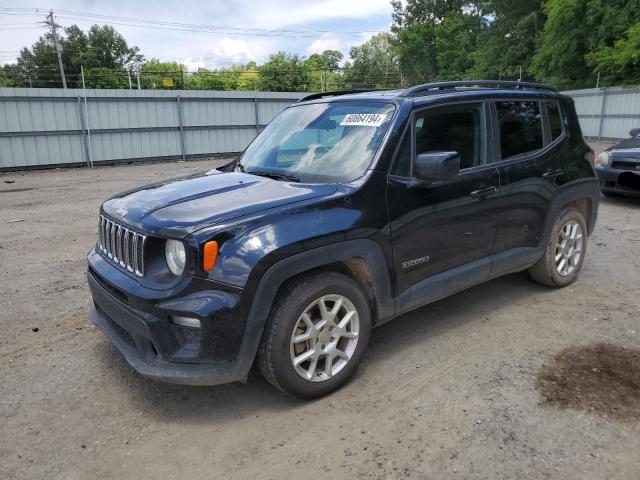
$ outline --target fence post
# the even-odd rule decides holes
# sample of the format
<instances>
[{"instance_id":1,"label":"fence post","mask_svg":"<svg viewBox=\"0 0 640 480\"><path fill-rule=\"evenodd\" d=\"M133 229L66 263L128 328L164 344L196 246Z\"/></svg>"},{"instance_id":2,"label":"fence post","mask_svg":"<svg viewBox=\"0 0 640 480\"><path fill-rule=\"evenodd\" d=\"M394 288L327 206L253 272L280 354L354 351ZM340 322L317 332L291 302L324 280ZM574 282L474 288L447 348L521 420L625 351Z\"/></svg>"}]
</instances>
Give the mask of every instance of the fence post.
<instances>
[{"instance_id":1,"label":"fence post","mask_svg":"<svg viewBox=\"0 0 640 480\"><path fill-rule=\"evenodd\" d=\"M87 139L85 124L84 112L82 104L82 97L77 95L77 109L80 122L81 129L81 133L83 148L83 156L87 165L90 166L89 149Z\"/></svg>"},{"instance_id":2,"label":"fence post","mask_svg":"<svg viewBox=\"0 0 640 480\"><path fill-rule=\"evenodd\" d=\"M183 115L181 98L179 95L176 97L177 103L177 108L179 128L180 139L181 145L181 156L184 161L186 158L186 148L184 131L183 120Z\"/></svg>"},{"instance_id":3,"label":"fence post","mask_svg":"<svg viewBox=\"0 0 640 480\"><path fill-rule=\"evenodd\" d=\"M258 102L258 98L254 96L254 105L255 119L255 123L256 135L259 134L260 125L259 124L259 115Z\"/></svg>"},{"instance_id":4,"label":"fence post","mask_svg":"<svg viewBox=\"0 0 640 480\"><path fill-rule=\"evenodd\" d=\"M606 104L607 92L606 87L602 89L603 94L602 98L601 109L599 124L598 135L598 140L601 141L603 128L604 116L606 109Z\"/></svg>"}]
</instances>

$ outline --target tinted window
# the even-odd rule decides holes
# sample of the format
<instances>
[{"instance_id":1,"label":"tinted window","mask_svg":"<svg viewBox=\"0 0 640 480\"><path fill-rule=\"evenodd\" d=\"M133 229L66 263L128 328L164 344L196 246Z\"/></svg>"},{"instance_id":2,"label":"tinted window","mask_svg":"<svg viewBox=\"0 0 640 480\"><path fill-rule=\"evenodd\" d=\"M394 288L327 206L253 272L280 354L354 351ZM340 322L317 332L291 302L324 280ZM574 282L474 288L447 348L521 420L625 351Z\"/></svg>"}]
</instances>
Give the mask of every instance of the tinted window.
<instances>
[{"instance_id":1,"label":"tinted window","mask_svg":"<svg viewBox=\"0 0 640 480\"><path fill-rule=\"evenodd\" d=\"M482 130L483 104L465 104L431 109L419 113L416 117L416 155L427 152L448 151L457 151L461 158L461 169L473 167L482 163L482 147L483 139Z\"/></svg>"},{"instance_id":2,"label":"tinted window","mask_svg":"<svg viewBox=\"0 0 640 480\"><path fill-rule=\"evenodd\" d=\"M500 130L501 158L504 159L543 148L543 141L542 124L539 105L539 102L517 101L502 101L496 103L497 112Z\"/></svg>"},{"instance_id":3,"label":"tinted window","mask_svg":"<svg viewBox=\"0 0 640 480\"><path fill-rule=\"evenodd\" d=\"M461 158L461 169L469 168L483 163L484 125L483 104L477 103L433 108L416 113L414 123L416 142L416 154L428 152L455 151L459 153ZM394 164L391 170L391 174L408 177L410 173L411 158L411 138L410 131L407 131L403 139Z\"/></svg>"},{"instance_id":4,"label":"tinted window","mask_svg":"<svg viewBox=\"0 0 640 480\"><path fill-rule=\"evenodd\" d=\"M546 105L552 140L554 140L562 135L563 128L562 127L561 117L559 109L558 104L554 102L547 102Z\"/></svg>"}]
</instances>

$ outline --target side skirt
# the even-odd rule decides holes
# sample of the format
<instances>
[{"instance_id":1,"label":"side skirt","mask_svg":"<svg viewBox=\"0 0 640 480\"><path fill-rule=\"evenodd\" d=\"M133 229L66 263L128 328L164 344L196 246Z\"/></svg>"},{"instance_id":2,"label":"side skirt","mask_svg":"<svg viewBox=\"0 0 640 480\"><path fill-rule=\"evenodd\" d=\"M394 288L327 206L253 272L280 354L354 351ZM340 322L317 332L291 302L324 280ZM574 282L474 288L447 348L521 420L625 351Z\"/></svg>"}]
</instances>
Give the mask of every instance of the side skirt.
<instances>
[{"instance_id":1,"label":"side skirt","mask_svg":"<svg viewBox=\"0 0 640 480\"><path fill-rule=\"evenodd\" d=\"M521 271L531 267L542 255L545 249L537 247L523 247L513 249L480 259L444 272L434 275L415 284L400 294L396 299L396 314L392 317L380 320L376 325L380 325L407 312L421 307L481 283L504 275Z\"/></svg>"}]
</instances>

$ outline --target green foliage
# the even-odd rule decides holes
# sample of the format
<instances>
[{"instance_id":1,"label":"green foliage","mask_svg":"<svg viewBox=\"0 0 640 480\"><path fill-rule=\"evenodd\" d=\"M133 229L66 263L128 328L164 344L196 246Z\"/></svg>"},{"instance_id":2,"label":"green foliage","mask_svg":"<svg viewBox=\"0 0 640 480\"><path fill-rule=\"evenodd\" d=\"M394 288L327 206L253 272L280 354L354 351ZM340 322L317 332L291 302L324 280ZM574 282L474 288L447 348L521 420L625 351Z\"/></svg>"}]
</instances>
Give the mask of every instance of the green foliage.
<instances>
[{"instance_id":1,"label":"green foliage","mask_svg":"<svg viewBox=\"0 0 640 480\"><path fill-rule=\"evenodd\" d=\"M139 72L141 87L147 89L185 89L185 84L184 75L185 67L175 62L162 62L156 59L150 59L142 65ZM165 82L170 83L165 86Z\"/></svg>"},{"instance_id":2,"label":"green foliage","mask_svg":"<svg viewBox=\"0 0 640 480\"><path fill-rule=\"evenodd\" d=\"M85 67L85 84L94 88L120 88L129 87L125 68L130 68L141 63L144 58L137 47L128 47L126 40L110 26L92 26L87 34L74 24L59 34L59 42L62 48L62 60L68 87L81 87L81 66ZM9 70L9 75L16 86L25 86L58 88L62 87L55 44L51 33L47 32L34 43L31 48L24 47L19 54L16 65Z\"/></svg>"},{"instance_id":3,"label":"green foliage","mask_svg":"<svg viewBox=\"0 0 640 480\"><path fill-rule=\"evenodd\" d=\"M7 70L6 66L1 69L0 70L0 87L9 87L13 86L13 82L12 82L7 74Z\"/></svg>"},{"instance_id":4,"label":"green foliage","mask_svg":"<svg viewBox=\"0 0 640 480\"><path fill-rule=\"evenodd\" d=\"M595 71L604 74L608 83L612 84L635 85L640 84L640 21L629 28L622 38L618 40L611 46L604 46L592 52L588 53L586 57L588 62L595 67Z\"/></svg>"},{"instance_id":5,"label":"green foliage","mask_svg":"<svg viewBox=\"0 0 640 480\"><path fill-rule=\"evenodd\" d=\"M290 54L280 51L275 54L272 54L267 62L260 67L260 73L259 86L261 90L268 91L282 91L301 92L308 91L311 81L308 69L302 57L296 54Z\"/></svg>"},{"instance_id":6,"label":"green foliage","mask_svg":"<svg viewBox=\"0 0 640 480\"><path fill-rule=\"evenodd\" d=\"M340 63L343 59L342 53L335 50L326 50L320 54L313 54L304 62L308 69L310 80L310 91L321 91L325 92L338 90L342 88L342 79L339 71L340 67Z\"/></svg>"},{"instance_id":7,"label":"green foliage","mask_svg":"<svg viewBox=\"0 0 640 480\"><path fill-rule=\"evenodd\" d=\"M490 0L485 6L485 14L492 16L493 20L482 31L478 37L476 50L472 54L474 64L470 76L477 78L502 79L514 80L519 78L521 67L523 80L535 79L530 69L532 59L536 50L536 43L544 25L545 18L542 9L542 0Z\"/></svg>"},{"instance_id":8,"label":"green foliage","mask_svg":"<svg viewBox=\"0 0 640 480\"><path fill-rule=\"evenodd\" d=\"M350 49L350 60L346 62L343 71L343 81L346 88L391 88L399 86L400 76L398 61L391 43L391 35L387 33L379 33L361 45Z\"/></svg>"},{"instance_id":9,"label":"green foliage","mask_svg":"<svg viewBox=\"0 0 640 480\"><path fill-rule=\"evenodd\" d=\"M138 65L142 62L144 57L140 54L138 47L129 47L123 36L116 31L113 27L106 25L101 26L93 25L89 30L86 47L79 54L79 58L78 63L88 67L100 67L117 70L126 66L131 66Z\"/></svg>"},{"instance_id":10,"label":"green foliage","mask_svg":"<svg viewBox=\"0 0 640 480\"><path fill-rule=\"evenodd\" d=\"M548 0L545 6L547 19L531 69L538 79L551 83L561 88L582 88L594 86L596 70L604 74L601 85L610 84L623 80L620 75L640 67L640 63L636 60L629 63L630 57L620 53L632 47L634 43L634 35L633 26L640 21L640 0ZM625 57L623 71L619 70L619 62Z\"/></svg>"},{"instance_id":11,"label":"green foliage","mask_svg":"<svg viewBox=\"0 0 640 480\"><path fill-rule=\"evenodd\" d=\"M202 68L196 72L187 72L185 67L176 62L146 61L137 47L130 47L122 35L109 25L94 25L86 32L74 25L58 32L68 87L81 87L80 69L84 67L86 84L90 88L129 88L127 72L139 72L142 88L293 91L328 91L349 88L389 88L429 81L464 79L516 79L544 81L562 89L593 87L599 73L602 86L640 84L640 0L391 0L393 9L391 32L377 34L363 44L351 48L349 58L345 60L339 51L329 50L306 57L281 51L274 54L260 67L256 62L211 70ZM57 56L51 32L46 32L29 48L23 48L15 63L4 65L0 71L0 86L62 87ZM134 88L137 82L132 73Z\"/></svg>"},{"instance_id":12,"label":"green foliage","mask_svg":"<svg viewBox=\"0 0 640 480\"><path fill-rule=\"evenodd\" d=\"M84 70L86 88L105 89L105 88L118 89L128 88L129 87L127 70L123 67L116 69L101 67L89 67ZM81 80L78 87L82 87Z\"/></svg>"},{"instance_id":13,"label":"green foliage","mask_svg":"<svg viewBox=\"0 0 640 480\"><path fill-rule=\"evenodd\" d=\"M412 84L442 79L458 79L465 78L474 65L472 54L477 44L477 38L486 23L481 14L480 5L472 2L437 0L408 0L404 6L399 0L395 0L391 2L394 9L392 31L395 35L394 46L397 52L401 72L408 83Z\"/></svg>"}]
</instances>

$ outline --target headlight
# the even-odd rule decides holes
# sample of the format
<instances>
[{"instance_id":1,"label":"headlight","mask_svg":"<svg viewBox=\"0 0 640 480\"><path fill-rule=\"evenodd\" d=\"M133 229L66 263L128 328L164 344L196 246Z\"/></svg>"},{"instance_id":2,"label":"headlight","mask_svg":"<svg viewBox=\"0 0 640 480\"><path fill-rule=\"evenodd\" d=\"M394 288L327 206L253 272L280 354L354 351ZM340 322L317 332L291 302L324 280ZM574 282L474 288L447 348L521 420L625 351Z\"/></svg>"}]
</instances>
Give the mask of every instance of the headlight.
<instances>
[{"instance_id":1,"label":"headlight","mask_svg":"<svg viewBox=\"0 0 640 480\"><path fill-rule=\"evenodd\" d=\"M609 152L603 151L596 157L595 164L597 166L599 165L604 166L608 166L609 162L609 158L610 156Z\"/></svg>"},{"instance_id":2,"label":"headlight","mask_svg":"<svg viewBox=\"0 0 640 480\"><path fill-rule=\"evenodd\" d=\"M165 256L167 265L169 269L174 275L178 276L182 274L185 268L186 260L186 251L184 245L181 241L173 240L166 240L165 251Z\"/></svg>"}]
</instances>

